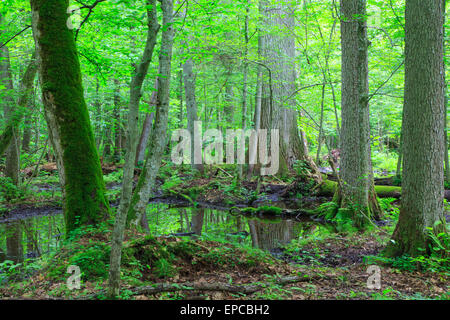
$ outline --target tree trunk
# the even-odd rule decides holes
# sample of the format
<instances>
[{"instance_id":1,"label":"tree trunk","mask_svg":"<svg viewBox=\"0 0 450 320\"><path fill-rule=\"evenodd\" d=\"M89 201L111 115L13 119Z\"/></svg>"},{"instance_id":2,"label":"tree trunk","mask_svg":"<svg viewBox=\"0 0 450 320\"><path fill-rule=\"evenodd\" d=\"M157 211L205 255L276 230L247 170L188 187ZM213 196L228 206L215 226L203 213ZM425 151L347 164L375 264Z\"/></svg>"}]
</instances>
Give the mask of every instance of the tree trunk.
<instances>
[{"instance_id":1,"label":"tree trunk","mask_svg":"<svg viewBox=\"0 0 450 320\"><path fill-rule=\"evenodd\" d=\"M342 75L342 104L341 151L340 176L342 182L335 198L341 208L346 208L346 217L352 220L354 225L360 228L367 224L372 217L379 217L380 212L373 186L373 179L371 163L369 109L368 97L369 93L368 70L368 47L370 43L367 38L366 11L366 0L341 0Z\"/></svg>"},{"instance_id":2,"label":"tree trunk","mask_svg":"<svg viewBox=\"0 0 450 320\"><path fill-rule=\"evenodd\" d=\"M123 173L123 183L120 202L114 226L112 237L108 290L108 295L111 299L119 294L120 286L120 269L122 245L127 215L129 209L132 192L136 153L138 129L139 105L141 94L142 85L148 70L149 65L152 59L153 52L156 42L157 34L160 27L157 19L156 0L147 0L147 23L148 27L147 38L142 58L133 78L130 85L130 96L127 131L127 143L124 170Z\"/></svg>"},{"instance_id":3,"label":"tree trunk","mask_svg":"<svg viewBox=\"0 0 450 320\"><path fill-rule=\"evenodd\" d=\"M120 82L116 79L114 79L114 108L113 112L114 116L114 157L116 161L120 161L121 156L123 148L123 143L122 145L123 140L122 136L123 136L121 112L120 86Z\"/></svg>"},{"instance_id":4,"label":"tree trunk","mask_svg":"<svg viewBox=\"0 0 450 320\"><path fill-rule=\"evenodd\" d=\"M13 98L14 96L14 91L10 66L10 61L9 50L7 46L3 46L0 50L0 83L4 88L4 97L2 97L1 103L4 111L5 119L9 119L14 116L14 112L17 107ZM12 127L11 141L6 150L5 171L5 176L9 177L15 185L19 185L19 158L20 154L19 149L19 135L18 124Z\"/></svg>"},{"instance_id":5,"label":"tree trunk","mask_svg":"<svg viewBox=\"0 0 450 320\"><path fill-rule=\"evenodd\" d=\"M161 5L163 12L163 26L161 49L159 57L159 62L161 77L158 77L158 89L156 115L155 122L150 141L149 151L146 157L144 169L139 178L128 213L128 219L136 228L147 207L150 196L155 183L156 176L159 170L164 150L167 144L167 134L170 92L171 65L174 33L173 24L173 4L172 0L163 0Z\"/></svg>"},{"instance_id":6,"label":"tree trunk","mask_svg":"<svg viewBox=\"0 0 450 320\"><path fill-rule=\"evenodd\" d=\"M200 162L201 158L196 160L195 154L194 131L194 124L198 119L198 109L196 99L196 81L195 76L193 70L193 62L190 57L183 65L183 69L185 92L186 100L187 122L188 130L191 134L191 164L192 168L203 172L204 168L201 163L194 163L196 162Z\"/></svg>"},{"instance_id":7,"label":"tree trunk","mask_svg":"<svg viewBox=\"0 0 450 320\"><path fill-rule=\"evenodd\" d=\"M436 233L445 231L445 226L436 222L445 221L443 213L444 186L444 113L443 76L444 72L443 57L443 1L429 1L411 0L406 2L405 27L405 91L403 121L403 152L402 199L399 220L386 253L392 256L407 254L414 256L424 254L419 249L425 249L429 254L431 241L428 228L432 229Z\"/></svg>"},{"instance_id":8,"label":"tree trunk","mask_svg":"<svg viewBox=\"0 0 450 320\"><path fill-rule=\"evenodd\" d=\"M80 67L72 31L68 29L66 23L68 18L67 9L69 1L31 0L33 32L37 53L45 115L49 129L49 133L57 158L61 184L64 191L64 208L67 236L72 231L82 225L99 223L109 217L109 205L105 195L105 189L99 157L97 150L86 104L84 99Z\"/></svg>"},{"instance_id":9,"label":"tree trunk","mask_svg":"<svg viewBox=\"0 0 450 320\"><path fill-rule=\"evenodd\" d=\"M204 208L192 208L191 228L191 232L199 236L201 236L203 227L204 216L205 210Z\"/></svg>"},{"instance_id":10,"label":"tree trunk","mask_svg":"<svg viewBox=\"0 0 450 320\"><path fill-rule=\"evenodd\" d=\"M295 20L293 14L293 10L289 5L281 3L271 4L267 1L260 1L260 13L262 17L262 24L268 31L260 35L262 38L261 55L266 71L270 70L263 79L261 129L279 129L280 159L279 175L286 175L296 160L304 161L317 181L321 181L321 176L317 167L307 153L306 144L298 128L297 120L299 115L296 109L296 100L293 95L296 90L295 49L295 38L279 31L282 29L295 27Z\"/></svg>"}]
</instances>

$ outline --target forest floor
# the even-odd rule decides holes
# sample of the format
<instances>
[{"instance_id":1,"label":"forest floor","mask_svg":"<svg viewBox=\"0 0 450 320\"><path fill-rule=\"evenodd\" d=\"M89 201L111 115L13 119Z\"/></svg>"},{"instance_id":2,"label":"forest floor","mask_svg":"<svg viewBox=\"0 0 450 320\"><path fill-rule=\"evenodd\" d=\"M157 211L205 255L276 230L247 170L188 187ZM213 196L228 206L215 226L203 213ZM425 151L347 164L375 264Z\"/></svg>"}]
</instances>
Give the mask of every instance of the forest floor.
<instances>
[{"instance_id":1,"label":"forest floor","mask_svg":"<svg viewBox=\"0 0 450 320\"><path fill-rule=\"evenodd\" d=\"M123 259L121 299L292 299L296 300L317 299L450 299L450 267L448 258L428 260L403 258L395 260L379 257L389 240L396 222L399 200L389 199L389 207L386 221L363 233L357 232L325 233L314 232L269 252L236 243L184 237L152 237L137 233L127 233ZM104 299L109 259L109 240L113 223L112 219L99 228L81 230L76 239L66 243L58 252L17 267L12 266L7 272L7 279L2 281L0 272L0 299ZM331 199L305 192L309 187L300 183L300 188L291 187L299 184L295 179L263 181L259 188L257 182L244 182L238 185L227 171L218 170L208 179L166 169L159 177L152 201L180 203L196 206L200 204L228 210L264 205L279 206L282 210L280 215L299 214L297 208L310 211ZM52 215L61 211L56 177L52 175L35 181L32 186L38 191L19 202L7 205L2 216L3 222L14 217L26 218L35 215ZM104 174L112 207L116 204L120 193L120 173L116 166ZM66 281L69 276L66 272L68 265L78 265L83 270L81 290L69 290ZM370 289L368 285L370 264L380 266L381 289Z\"/></svg>"},{"instance_id":2,"label":"forest floor","mask_svg":"<svg viewBox=\"0 0 450 320\"><path fill-rule=\"evenodd\" d=\"M450 299L449 273L408 271L381 264L381 289L368 289L367 256L377 255L384 246L382 233L365 234L346 236L334 236L295 245L278 252L277 257L257 249L241 248L232 244L171 237L154 238L136 234L129 238L124 253L122 299L230 299L234 300L259 299L291 299L295 300L336 299ZM74 244L67 247L43 264L42 268L24 280L12 281L0 289L0 299L104 299L106 283L104 267L108 262L105 252L108 233L86 234ZM65 269L72 263L83 264L93 263L84 275L80 291L67 289Z\"/></svg>"}]
</instances>

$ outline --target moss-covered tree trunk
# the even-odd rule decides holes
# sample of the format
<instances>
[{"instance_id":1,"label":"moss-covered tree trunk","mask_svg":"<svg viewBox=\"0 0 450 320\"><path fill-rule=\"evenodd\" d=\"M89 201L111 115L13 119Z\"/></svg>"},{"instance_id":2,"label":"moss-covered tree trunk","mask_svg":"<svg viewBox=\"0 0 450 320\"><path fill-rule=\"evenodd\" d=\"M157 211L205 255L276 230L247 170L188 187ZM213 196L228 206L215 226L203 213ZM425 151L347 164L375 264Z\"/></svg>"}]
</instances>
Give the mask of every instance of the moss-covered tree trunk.
<instances>
[{"instance_id":1,"label":"moss-covered tree trunk","mask_svg":"<svg viewBox=\"0 0 450 320\"><path fill-rule=\"evenodd\" d=\"M334 199L341 209L342 218L352 220L355 226L362 227L373 217L378 217L381 213L374 190L370 146L369 102L368 51L369 42L367 38L366 9L366 0L341 0L341 30L342 52L342 109L341 146L340 179L339 187Z\"/></svg>"},{"instance_id":2,"label":"moss-covered tree trunk","mask_svg":"<svg viewBox=\"0 0 450 320\"><path fill-rule=\"evenodd\" d=\"M399 220L386 253L392 256L407 254L414 256L422 254L420 248L425 249L429 252L430 237L428 227L437 232L445 232L445 227L437 222L444 221L443 210L444 188L444 120L444 98L443 29L443 1L429 1L411 0L406 2L405 27L405 92L403 118L403 154L402 199Z\"/></svg>"},{"instance_id":3,"label":"moss-covered tree trunk","mask_svg":"<svg viewBox=\"0 0 450 320\"><path fill-rule=\"evenodd\" d=\"M80 66L76 49L73 32L65 25L69 17L67 11L69 0L31 0L33 32L36 46L44 107L50 136L57 160L60 179L64 192L64 210L67 233L83 225L90 224L97 224L109 217L109 205L105 195L105 189L99 157L97 150L86 104L84 99Z\"/></svg>"}]
</instances>

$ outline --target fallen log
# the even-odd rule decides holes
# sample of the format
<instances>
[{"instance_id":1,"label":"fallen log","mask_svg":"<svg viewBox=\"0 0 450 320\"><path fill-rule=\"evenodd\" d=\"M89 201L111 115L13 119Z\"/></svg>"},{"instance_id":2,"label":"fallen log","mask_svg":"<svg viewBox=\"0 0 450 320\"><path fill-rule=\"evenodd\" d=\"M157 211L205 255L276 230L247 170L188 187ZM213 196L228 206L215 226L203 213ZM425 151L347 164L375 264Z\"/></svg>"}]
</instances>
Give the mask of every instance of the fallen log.
<instances>
[{"instance_id":1,"label":"fallen log","mask_svg":"<svg viewBox=\"0 0 450 320\"><path fill-rule=\"evenodd\" d=\"M375 185L375 191L378 197L383 198L393 198L400 199L401 197L402 187L392 186ZM321 196L328 196L332 197L336 190L337 186L337 182L329 180L324 180L318 189L318 194ZM446 190L444 195L446 200L450 201L450 190Z\"/></svg>"},{"instance_id":2,"label":"fallen log","mask_svg":"<svg viewBox=\"0 0 450 320\"><path fill-rule=\"evenodd\" d=\"M268 286L270 283L257 283L236 285L224 283L212 283L202 282L198 283L192 282L186 282L184 283L157 283L147 286L128 289L131 295L148 295L166 292L189 291L217 291L233 293L251 294L261 290ZM329 279L329 276L319 276L321 275L313 276L305 275L303 276L291 276L281 277L275 280L274 283L280 285L284 285L323 279ZM100 295L105 293L105 289L92 295L78 297L77 299L92 299Z\"/></svg>"},{"instance_id":3,"label":"fallen log","mask_svg":"<svg viewBox=\"0 0 450 320\"><path fill-rule=\"evenodd\" d=\"M248 294L254 293L265 288L269 284L250 284L236 285L224 283L199 283L185 282L187 283L174 284L158 283L153 285L141 287L134 289L132 289L133 295L150 294L154 294L164 292L189 291L217 291ZM275 283L279 285L284 285L315 280L327 278L326 277L314 276L314 277L306 275L304 276L289 276L276 279Z\"/></svg>"}]
</instances>

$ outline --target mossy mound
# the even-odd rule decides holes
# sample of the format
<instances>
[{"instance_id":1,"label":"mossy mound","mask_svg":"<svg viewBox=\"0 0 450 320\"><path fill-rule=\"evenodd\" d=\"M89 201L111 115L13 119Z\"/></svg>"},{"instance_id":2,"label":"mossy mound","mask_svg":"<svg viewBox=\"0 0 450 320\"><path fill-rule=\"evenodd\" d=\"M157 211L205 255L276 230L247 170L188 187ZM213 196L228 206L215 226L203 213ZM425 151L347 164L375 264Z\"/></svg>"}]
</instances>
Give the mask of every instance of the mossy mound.
<instances>
[{"instance_id":1,"label":"mossy mound","mask_svg":"<svg viewBox=\"0 0 450 320\"><path fill-rule=\"evenodd\" d=\"M223 272L249 272L257 274L262 274L269 273L275 264L275 260L268 254L258 249L244 249L228 244L210 241L188 240L173 237L167 238L148 236L131 242L124 248L123 257L123 264L125 268L138 268L141 272L141 280L149 280L156 281L160 279L175 277L179 277L188 278L199 274Z\"/></svg>"},{"instance_id":2,"label":"mossy mound","mask_svg":"<svg viewBox=\"0 0 450 320\"><path fill-rule=\"evenodd\" d=\"M110 248L109 243L103 243L99 241L93 241L85 244L84 241L73 241L67 245L57 254L50 259L44 268L49 277L49 279L65 281L68 276L67 270L69 266L74 265L80 267L81 276L84 281L95 279L106 279L108 275L109 262L110 256Z\"/></svg>"}]
</instances>

